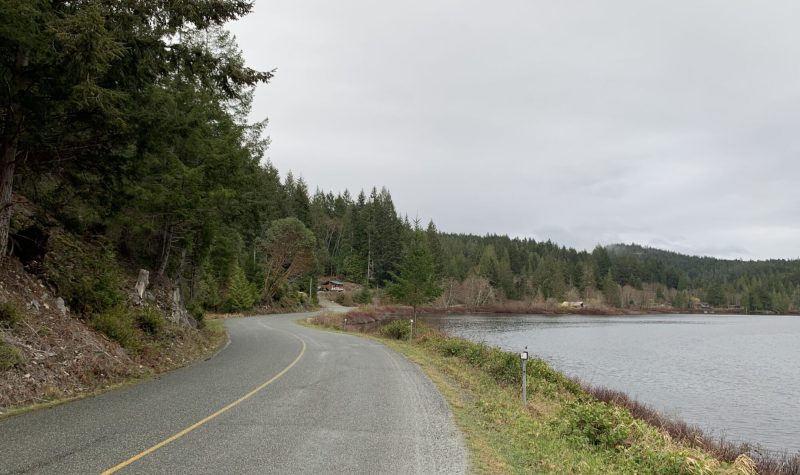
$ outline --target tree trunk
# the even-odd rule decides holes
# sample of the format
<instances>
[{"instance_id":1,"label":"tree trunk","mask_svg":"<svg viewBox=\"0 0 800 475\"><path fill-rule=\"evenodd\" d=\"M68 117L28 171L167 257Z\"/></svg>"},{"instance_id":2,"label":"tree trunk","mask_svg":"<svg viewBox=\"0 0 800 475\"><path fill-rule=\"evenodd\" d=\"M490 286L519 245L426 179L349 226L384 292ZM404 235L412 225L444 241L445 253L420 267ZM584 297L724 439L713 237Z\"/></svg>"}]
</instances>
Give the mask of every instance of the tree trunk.
<instances>
[{"instance_id":1,"label":"tree trunk","mask_svg":"<svg viewBox=\"0 0 800 475\"><path fill-rule=\"evenodd\" d=\"M4 141L2 145L2 157L0 163L0 261L4 258L7 251L10 226L10 220L12 213L12 197L13 181L15 166L16 144L16 138Z\"/></svg>"},{"instance_id":2,"label":"tree trunk","mask_svg":"<svg viewBox=\"0 0 800 475\"><path fill-rule=\"evenodd\" d=\"M161 254L160 263L158 271L158 276L163 277L165 273L169 260L171 251L172 243L172 239L171 226L168 221L165 225L162 236L162 247Z\"/></svg>"},{"instance_id":3,"label":"tree trunk","mask_svg":"<svg viewBox=\"0 0 800 475\"><path fill-rule=\"evenodd\" d=\"M371 250L371 235L368 235L368 250L367 271L367 285L371 284L370 283L371 275L371 261L372 257Z\"/></svg>"},{"instance_id":4,"label":"tree trunk","mask_svg":"<svg viewBox=\"0 0 800 475\"><path fill-rule=\"evenodd\" d=\"M8 241L12 211L12 199L13 183L16 161L18 138L22 126L23 116L18 104L18 95L24 86L21 76L21 70L28 65L28 51L21 47L17 52L10 90L10 98L5 110L5 120L2 126L2 143L0 143L0 261L4 260L8 247Z\"/></svg>"}]
</instances>

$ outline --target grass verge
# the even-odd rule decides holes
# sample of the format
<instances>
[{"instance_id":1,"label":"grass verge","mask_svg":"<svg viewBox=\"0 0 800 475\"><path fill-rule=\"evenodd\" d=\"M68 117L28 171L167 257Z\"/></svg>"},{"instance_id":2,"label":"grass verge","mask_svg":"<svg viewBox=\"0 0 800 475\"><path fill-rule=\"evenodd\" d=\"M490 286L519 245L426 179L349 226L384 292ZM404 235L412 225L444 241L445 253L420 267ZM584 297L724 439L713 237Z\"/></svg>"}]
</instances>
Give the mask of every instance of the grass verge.
<instances>
[{"instance_id":1,"label":"grass verge","mask_svg":"<svg viewBox=\"0 0 800 475\"><path fill-rule=\"evenodd\" d=\"M542 360L530 360L528 366L528 404L523 406L520 395L520 363L518 355L461 339L447 337L422 326L413 342L391 339L392 335L405 333L396 329L389 331L376 330L370 337L377 338L421 367L438 387L451 406L455 419L464 434L471 455L473 471L479 473L668 474L755 473L752 461L743 455L733 462L722 462L712 454L682 440L673 439L664 431L636 417L625 407L601 401L587 392L576 382L555 371ZM332 328L342 328L328 318L324 321Z\"/></svg>"},{"instance_id":2,"label":"grass verge","mask_svg":"<svg viewBox=\"0 0 800 475\"><path fill-rule=\"evenodd\" d=\"M622 408L592 400L567 382L535 368L529 379L529 399L526 407L522 405L518 388L497 381L506 378L495 362L482 367L471 362L468 353L450 354L453 342L441 341L419 344L383 339L389 346L421 366L437 385L451 406L457 421L464 433L473 458L473 465L477 473L524 473L625 474L632 473L675 474L743 473L698 450L678 443L665 434L634 418ZM477 348L468 343L464 351L491 358L485 348Z\"/></svg>"}]
</instances>

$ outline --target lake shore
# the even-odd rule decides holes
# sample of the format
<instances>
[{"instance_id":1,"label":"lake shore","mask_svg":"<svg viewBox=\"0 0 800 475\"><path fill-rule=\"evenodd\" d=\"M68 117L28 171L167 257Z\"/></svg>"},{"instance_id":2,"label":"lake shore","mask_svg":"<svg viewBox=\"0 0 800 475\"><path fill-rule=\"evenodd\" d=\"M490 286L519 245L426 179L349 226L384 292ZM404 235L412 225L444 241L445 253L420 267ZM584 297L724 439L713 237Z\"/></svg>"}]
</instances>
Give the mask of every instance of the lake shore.
<instances>
[{"instance_id":1,"label":"lake shore","mask_svg":"<svg viewBox=\"0 0 800 475\"><path fill-rule=\"evenodd\" d=\"M691 315L695 314L716 315L777 315L773 313L759 313L749 314L722 308L711 308L706 310L690 309L678 309L666 307L635 309L619 308L607 306L595 306L573 307L554 304L543 304L514 301L508 301L489 305L470 307L463 305L455 305L447 307L433 306L420 307L418 313L422 315L457 315L461 314L476 315L553 315L620 316L666 315ZM348 307L350 312L359 319L371 319L375 321L388 317L408 316L413 313L410 307L394 305L363 305ZM800 315L795 311L779 315L794 316Z\"/></svg>"},{"instance_id":2,"label":"lake shore","mask_svg":"<svg viewBox=\"0 0 800 475\"><path fill-rule=\"evenodd\" d=\"M484 306L470 307L459 305L445 308L439 307L425 307L421 312L429 314L507 314L530 315L585 315L608 316L634 316L659 314L668 315L672 314L679 315L699 314L718 315L749 315L740 310L725 308L712 308L704 309L700 308L682 309L667 307L658 307L635 309L604 306L588 306L580 307L564 306L556 304L544 304L515 301L507 301ZM774 313L750 313L750 315L777 315ZM788 312L780 315L800 315L796 312Z\"/></svg>"}]
</instances>

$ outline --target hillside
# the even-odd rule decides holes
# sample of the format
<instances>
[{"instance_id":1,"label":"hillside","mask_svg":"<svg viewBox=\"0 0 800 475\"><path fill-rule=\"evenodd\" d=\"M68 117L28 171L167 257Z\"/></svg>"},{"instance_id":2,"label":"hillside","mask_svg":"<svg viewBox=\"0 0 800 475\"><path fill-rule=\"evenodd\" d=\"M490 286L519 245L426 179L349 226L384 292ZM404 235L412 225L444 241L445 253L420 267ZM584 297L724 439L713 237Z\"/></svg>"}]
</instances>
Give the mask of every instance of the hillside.
<instances>
[{"instance_id":1,"label":"hillside","mask_svg":"<svg viewBox=\"0 0 800 475\"><path fill-rule=\"evenodd\" d=\"M542 304L569 301L584 301L591 305L640 310L681 311L699 308L704 305L725 311L755 313L762 312L785 313L800 310L800 261L773 260L769 261L736 261L687 256L635 245L620 245L598 246L591 252L579 251L552 243L493 235L481 236L457 234L441 234L438 238L439 243L432 248L445 278L450 279L459 303L468 303L479 288L493 289L492 298L497 301L508 299Z\"/></svg>"},{"instance_id":2,"label":"hillside","mask_svg":"<svg viewBox=\"0 0 800 475\"><path fill-rule=\"evenodd\" d=\"M621 280L656 282L675 288L693 290L712 306L739 306L749 312L770 311L777 313L796 312L800 307L800 260L777 259L758 261L732 260L684 255L669 251L645 247L634 244L615 244L607 247Z\"/></svg>"},{"instance_id":3,"label":"hillside","mask_svg":"<svg viewBox=\"0 0 800 475\"><path fill-rule=\"evenodd\" d=\"M225 337L215 328L205 328L204 322L188 316L183 303L174 299L176 287L167 279L146 284L141 299L135 288L137 277L135 272L122 266L98 244L79 239L53 223L44 224L44 212L29 204L16 206L14 240L20 242L4 260L0 272L0 388L0 414L16 406L45 402L89 394L98 389L136 377L143 377L184 365L216 348ZM22 239L36 235L36 241Z\"/></svg>"}]
</instances>

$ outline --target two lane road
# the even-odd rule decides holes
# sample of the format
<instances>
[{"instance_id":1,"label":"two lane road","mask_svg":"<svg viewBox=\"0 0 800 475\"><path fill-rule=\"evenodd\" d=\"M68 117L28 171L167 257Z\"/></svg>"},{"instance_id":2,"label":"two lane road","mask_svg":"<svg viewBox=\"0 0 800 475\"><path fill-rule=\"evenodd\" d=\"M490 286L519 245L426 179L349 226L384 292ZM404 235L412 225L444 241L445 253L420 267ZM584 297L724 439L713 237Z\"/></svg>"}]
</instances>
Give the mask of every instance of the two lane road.
<instances>
[{"instance_id":1,"label":"two lane road","mask_svg":"<svg viewBox=\"0 0 800 475\"><path fill-rule=\"evenodd\" d=\"M121 390L0 421L0 474L35 473L59 474L76 473L274 473L278 474L325 473L403 474L466 473L467 457L461 436L454 424L449 408L430 380L414 365L381 344L354 336L320 331L295 324L302 314L235 319L225 322L231 339L227 348L209 360Z\"/></svg>"}]
</instances>

